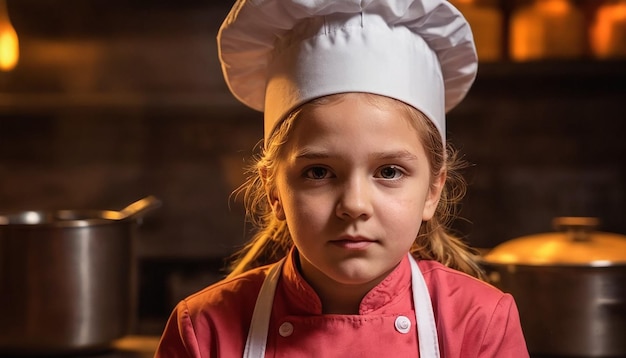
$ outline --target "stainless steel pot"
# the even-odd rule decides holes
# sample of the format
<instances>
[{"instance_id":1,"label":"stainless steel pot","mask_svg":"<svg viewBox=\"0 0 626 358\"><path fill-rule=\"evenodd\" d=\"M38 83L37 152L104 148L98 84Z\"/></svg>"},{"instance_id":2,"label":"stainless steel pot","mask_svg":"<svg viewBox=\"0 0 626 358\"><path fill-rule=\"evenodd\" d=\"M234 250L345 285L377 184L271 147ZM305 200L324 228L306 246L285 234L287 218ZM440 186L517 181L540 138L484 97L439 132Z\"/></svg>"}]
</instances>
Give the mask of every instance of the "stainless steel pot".
<instances>
[{"instance_id":1,"label":"stainless steel pot","mask_svg":"<svg viewBox=\"0 0 626 358\"><path fill-rule=\"evenodd\" d=\"M0 215L0 354L63 354L92 351L105 348L115 340L128 334L134 317L136 277L133 246L134 231L144 214L160 205L159 199L149 196L131 204L121 211L79 211L65 210L52 212L30 211L4 215Z\"/></svg>"},{"instance_id":2,"label":"stainless steel pot","mask_svg":"<svg viewBox=\"0 0 626 358\"><path fill-rule=\"evenodd\" d=\"M554 222L559 232L534 235L518 238L501 244L485 255L484 264L492 283L504 291L509 292L515 297L520 313L521 322L530 353L555 356L600 357L625 357L626 351L626 236L594 231L599 222L594 218L557 218Z\"/></svg>"}]
</instances>

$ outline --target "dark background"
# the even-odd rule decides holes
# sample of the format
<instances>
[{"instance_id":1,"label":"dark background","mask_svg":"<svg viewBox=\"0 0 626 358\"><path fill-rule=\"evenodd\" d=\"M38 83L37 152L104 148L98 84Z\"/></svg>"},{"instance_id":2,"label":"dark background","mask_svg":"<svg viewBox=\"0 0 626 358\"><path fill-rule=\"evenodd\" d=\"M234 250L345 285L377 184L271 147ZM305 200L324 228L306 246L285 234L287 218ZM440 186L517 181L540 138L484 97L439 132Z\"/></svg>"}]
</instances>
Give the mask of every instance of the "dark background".
<instances>
[{"instance_id":1,"label":"dark background","mask_svg":"<svg viewBox=\"0 0 626 358\"><path fill-rule=\"evenodd\" d=\"M217 30L231 5L231 1L14 0L8 2L12 22L20 38L20 64L12 72L0 73L0 212L34 209L116 209L151 193L163 201L164 206L147 217L139 229L137 258L140 267L139 332L158 333L176 300L220 278L225 257L249 237L240 201L229 196L243 181L243 168L262 135L262 115L242 106L230 96L221 76L215 42ZM625 132L626 64L624 60L598 61L586 56L576 59L512 63L504 53L502 61L481 64L476 84L467 99L448 115L448 137L472 165L464 172L470 185L455 227L472 246L486 249L518 236L550 231L553 216L599 216L603 230L626 234L625 212L626 149ZM505 14L516 3L503 1Z\"/></svg>"}]
</instances>

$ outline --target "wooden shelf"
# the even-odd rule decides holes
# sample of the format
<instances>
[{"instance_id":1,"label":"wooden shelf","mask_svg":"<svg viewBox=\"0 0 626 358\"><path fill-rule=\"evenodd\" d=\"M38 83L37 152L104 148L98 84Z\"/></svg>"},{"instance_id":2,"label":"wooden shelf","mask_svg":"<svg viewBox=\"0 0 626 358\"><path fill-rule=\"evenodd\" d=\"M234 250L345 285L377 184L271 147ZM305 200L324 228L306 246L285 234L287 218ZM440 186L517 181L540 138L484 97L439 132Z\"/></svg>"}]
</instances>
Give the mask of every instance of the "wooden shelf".
<instances>
[{"instance_id":1,"label":"wooden shelf","mask_svg":"<svg viewBox=\"0 0 626 358\"><path fill-rule=\"evenodd\" d=\"M564 95L584 95L590 93L597 95L604 94L626 93L626 60L603 61L589 60L563 61L553 60L521 63L511 62L487 63L480 64L476 81L471 93L495 94L504 92L524 96L531 96L547 92Z\"/></svg>"},{"instance_id":2,"label":"wooden shelf","mask_svg":"<svg viewBox=\"0 0 626 358\"><path fill-rule=\"evenodd\" d=\"M626 60L606 61L581 60L579 61L542 61L521 63L511 62L481 63L475 83L471 90L471 96L498 95L535 96L539 93L552 93L557 95L570 96L584 95L590 93L595 95L608 94L626 94ZM0 113L39 113L43 111L72 110L83 110L88 111L96 109L120 110L139 109L204 112L209 113L247 109L230 94L227 88L210 91L195 91L183 92L163 90L158 92L92 92L78 93L46 92L0 93Z\"/></svg>"}]
</instances>

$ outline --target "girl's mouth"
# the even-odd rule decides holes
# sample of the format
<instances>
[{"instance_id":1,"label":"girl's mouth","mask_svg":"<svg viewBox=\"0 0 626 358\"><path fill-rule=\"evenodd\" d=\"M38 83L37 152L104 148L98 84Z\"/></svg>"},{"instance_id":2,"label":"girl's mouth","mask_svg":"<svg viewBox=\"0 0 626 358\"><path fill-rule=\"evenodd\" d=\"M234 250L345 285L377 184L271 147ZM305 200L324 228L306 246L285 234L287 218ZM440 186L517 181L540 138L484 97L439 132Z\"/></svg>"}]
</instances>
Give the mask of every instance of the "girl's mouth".
<instances>
[{"instance_id":1,"label":"girl's mouth","mask_svg":"<svg viewBox=\"0 0 626 358\"><path fill-rule=\"evenodd\" d=\"M363 250L367 248L376 242L373 240L361 237L343 237L337 240L330 241L331 244L338 247L349 250Z\"/></svg>"}]
</instances>

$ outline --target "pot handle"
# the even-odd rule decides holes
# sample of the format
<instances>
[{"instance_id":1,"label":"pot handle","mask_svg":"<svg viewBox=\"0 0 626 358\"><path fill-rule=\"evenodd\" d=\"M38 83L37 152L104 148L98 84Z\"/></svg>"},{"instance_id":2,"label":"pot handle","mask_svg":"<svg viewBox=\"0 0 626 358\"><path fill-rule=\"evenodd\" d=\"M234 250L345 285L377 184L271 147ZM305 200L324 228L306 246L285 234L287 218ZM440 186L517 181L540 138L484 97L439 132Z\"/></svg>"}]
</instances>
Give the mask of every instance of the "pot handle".
<instances>
[{"instance_id":1,"label":"pot handle","mask_svg":"<svg viewBox=\"0 0 626 358\"><path fill-rule=\"evenodd\" d=\"M138 219L143 217L148 212L160 207L162 203L159 199L151 195L136 201L128 205L117 213L120 215L115 219L119 220L123 220Z\"/></svg>"},{"instance_id":2,"label":"pot handle","mask_svg":"<svg viewBox=\"0 0 626 358\"><path fill-rule=\"evenodd\" d=\"M558 217L553 219L553 227L558 231L565 231L572 241L591 241L591 233L599 226L600 220L594 217Z\"/></svg>"}]
</instances>

